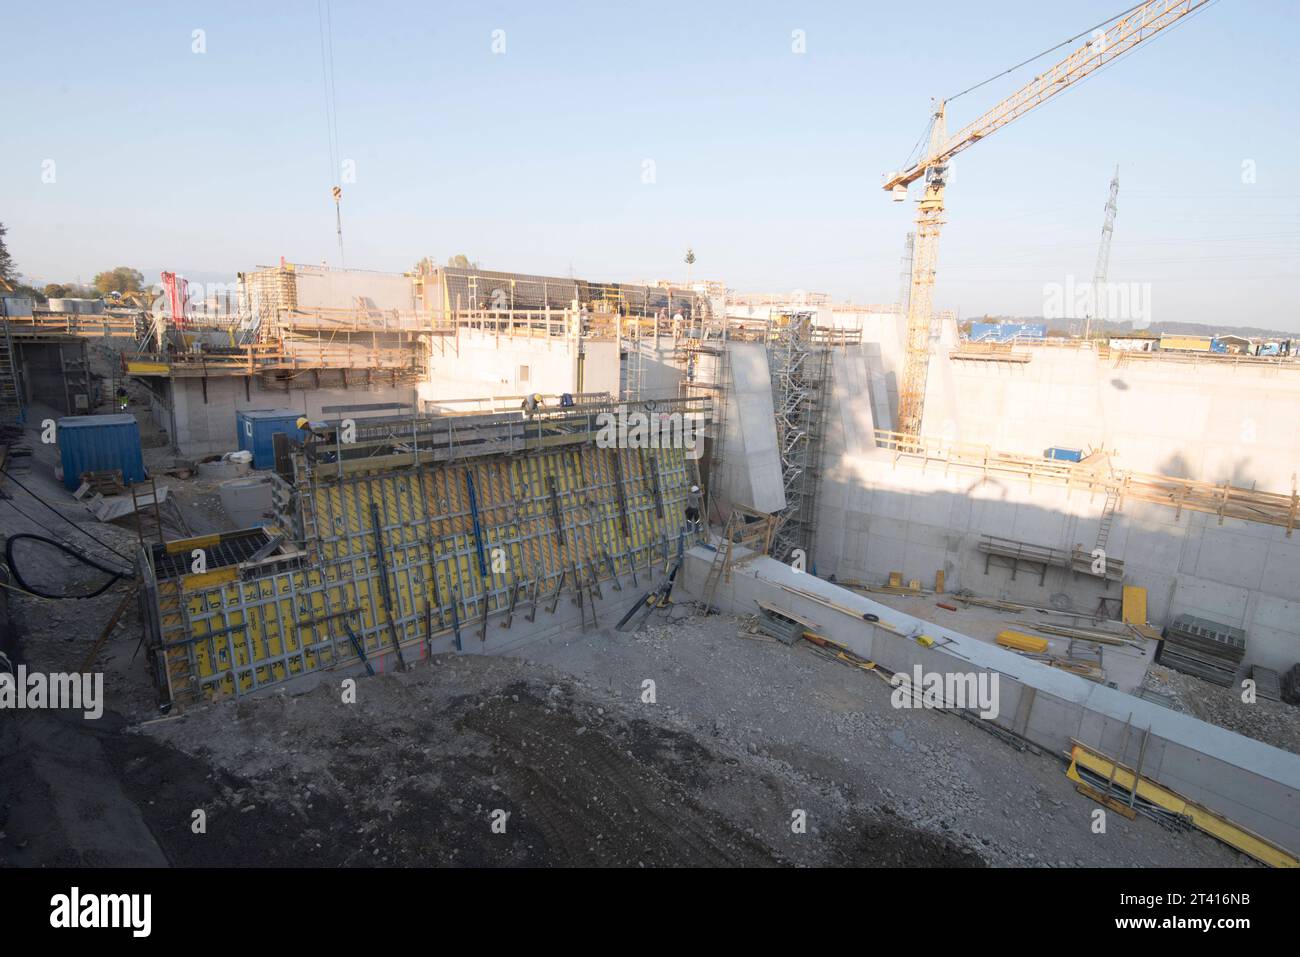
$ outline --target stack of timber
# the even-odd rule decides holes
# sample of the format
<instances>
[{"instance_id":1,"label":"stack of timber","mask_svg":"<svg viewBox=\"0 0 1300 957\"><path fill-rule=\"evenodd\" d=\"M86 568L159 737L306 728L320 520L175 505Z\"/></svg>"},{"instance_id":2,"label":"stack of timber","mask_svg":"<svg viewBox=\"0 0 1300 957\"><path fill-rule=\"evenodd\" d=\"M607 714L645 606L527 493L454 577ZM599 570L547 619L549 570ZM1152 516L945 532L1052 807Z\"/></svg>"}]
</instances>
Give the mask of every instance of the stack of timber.
<instances>
[{"instance_id":1,"label":"stack of timber","mask_svg":"<svg viewBox=\"0 0 1300 957\"><path fill-rule=\"evenodd\" d=\"M1158 661L1180 671L1226 687L1232 684L1245 654L1246 646L1246 633L1240 629L1190 615L1181 615L1165 628Z\"/></svg>"},{"instance_id":2,"label":"stack of timber","mask_svg":"<svg viewBox=\"0 0 1300 957\"><path fill-rule=\"evenodd\" d=\"M1255 684L1257 697L1273 701L1281 701L1281 681L1278 672L1272 669L1256 665L1252 669L1251 677Z\"/></svg>"},{"instance_id":3,"label":"stack of timber","mask_svg":"<svg viewBox=\"0 0 1300 957\"><path fill-rule=\"evenodd\" d=\"M1284 702L1294 705L1300 705L1300 662L1290 668L1282 682L1281 693Z\"/></svg>"},{"instance_id":4,"label":"stack of timber","mask_svg":"<svg viewBox=\"0 0 1300 957\"><path fill-rule=\"evenodd\" d=\"M1107 630L1098 628L1070 627L1039 623L1023 619L1016 622L1034 630L1051 636L1068 638L1108 645L1140 647L1140 643L1130 633Z\"/></svg>"}]
</instances>

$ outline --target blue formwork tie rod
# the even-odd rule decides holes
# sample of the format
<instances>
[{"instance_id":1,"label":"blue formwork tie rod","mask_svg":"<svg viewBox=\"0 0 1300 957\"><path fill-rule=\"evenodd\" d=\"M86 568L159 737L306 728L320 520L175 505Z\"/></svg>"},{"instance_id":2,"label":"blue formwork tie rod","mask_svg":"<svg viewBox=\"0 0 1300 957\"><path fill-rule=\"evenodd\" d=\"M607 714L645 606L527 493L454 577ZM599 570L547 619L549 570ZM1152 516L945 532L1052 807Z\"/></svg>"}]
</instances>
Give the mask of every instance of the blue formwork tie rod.
<instances>
[{"instance_id":1,"label":"blue formwork tie rod","mask_svg":"<svg viewBox=\"0 0 1300 957\"><path fill-rule=\"evenodd\" d=\"M466 482L477 555L481 575L484 582L484 588L486 593L487 571L475 487L471 470L467 469L466 474Z\"/></svg>"}]
</instances>

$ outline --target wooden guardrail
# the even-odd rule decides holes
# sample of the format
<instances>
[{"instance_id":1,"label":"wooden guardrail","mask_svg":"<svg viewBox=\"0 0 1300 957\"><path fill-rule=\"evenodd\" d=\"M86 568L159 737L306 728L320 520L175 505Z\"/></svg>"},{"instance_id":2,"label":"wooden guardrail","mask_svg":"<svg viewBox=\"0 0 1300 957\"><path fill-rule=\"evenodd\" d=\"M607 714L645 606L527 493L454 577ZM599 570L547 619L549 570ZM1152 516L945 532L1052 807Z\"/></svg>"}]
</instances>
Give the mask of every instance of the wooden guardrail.
<instances>
[{"instance_id":1,"label":"wooden guardrail","mask_svg":"<svg viewBox=\"0 0 1300 957\"><path fill-rule=\"evenodd\" d=\"M934 438L876 429L876 446L892 451L895 464L902 459L920 462L922 470L932 464L982 472L986 480L994 475L1024 481L1099 493L1114 492L1117 510L1126 498L1170 507L1180 514L1183 509L1218 515L1220 525L1227 518L1283 527L1290 538L1300 515L1300 494L1293 474L1291 494L1265 492L1224 483L1218 484L1160 474L1112 470L1108 454L1096 452L1079 463L1074 463L996 451L987 446L945 442Z\"/></svg>"}]
</instances>

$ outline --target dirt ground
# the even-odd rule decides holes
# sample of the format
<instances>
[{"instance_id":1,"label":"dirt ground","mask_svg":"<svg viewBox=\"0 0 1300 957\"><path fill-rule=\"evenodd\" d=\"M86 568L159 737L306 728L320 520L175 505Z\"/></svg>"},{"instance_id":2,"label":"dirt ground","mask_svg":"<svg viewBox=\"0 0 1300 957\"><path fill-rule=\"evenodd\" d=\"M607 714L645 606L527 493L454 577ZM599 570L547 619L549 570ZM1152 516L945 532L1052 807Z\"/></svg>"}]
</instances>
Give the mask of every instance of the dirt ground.
<instances>
[{"instance_id":1,"label":"dirt ground","mask_svg":"<svg viewBox=\"0 0 1300 957\"><path fill-rule=\"evenodd\" d=\"M152 795L169 825L153 828L168 859L175 863L249 863L251 843L259 863L353 865L593 865L604 866L848 864L975 865L980 859L939 835L922 834L890 817L839 806L827 786L800 787L720 742L702 740L601 697L585 684L516 659L440 655L428 668L358 680L356 704L344 703L339 684L331 681L306 694L225 703L121 737L110 750L135 793ZM200 839L189 832L191 810L208 808L209 832ZM808 812L807 834L791 833L791 813L800 807ZM212 773L199 784L191 770L196 761ZM504 834L491 826L496 812L504 812Z\"/></svg>"},{"instance_id":2,"label":"dirt ground","mask_svg":"<svg viewBox=\"0 0 1300 957\"><path fill-rule=\"evenodd\" d=\"M877 675L819 657L806 642L792 647L749 636L746 622L731 618L683 617L653 624L634 637L609 633L531 645L523 652L532 662L561 668L604 690L614 701L638 701L643 680L654 680L661 719L704 740L719 741L793 781L817 781L831 786L842 807L871 808L907 824L946 837L994 866L1253 866L1249 859L1197 832L1171 832L1141 817L1131 823L1110 814L1106 834L1094 834L1089 826L1093 805L1075 792L1061 756L1022 751L957 716L933 711L899 711L890 704L891 687Z\"/></svg>"}]
</instances>

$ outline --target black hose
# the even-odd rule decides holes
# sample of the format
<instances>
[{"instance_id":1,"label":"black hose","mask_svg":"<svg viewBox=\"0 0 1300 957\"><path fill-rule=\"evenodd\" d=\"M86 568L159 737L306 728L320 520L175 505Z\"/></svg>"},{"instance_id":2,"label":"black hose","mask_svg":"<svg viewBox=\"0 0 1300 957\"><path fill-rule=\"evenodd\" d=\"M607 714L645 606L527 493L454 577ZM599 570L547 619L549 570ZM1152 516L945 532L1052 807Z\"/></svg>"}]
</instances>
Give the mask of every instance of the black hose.
<instances>
[{"instance_id":1,"label":"black hose","mask_svg":"<svg viewBox=\"0 0 1300 957\"><path fill-rule=\"evenodd\" d=\"M15 582L22 589L37 596L49 599L85 599L97 597L105 592L118 581L133 573L129 571L122 571L102 564L83 553L57 540L29 533L21 533L8 538L5 545L5 559ZM14 543L25 538L52 545L79 561L111 576L107 582L95 591L82 595L54 594L43 591L26 582L20 572L14 557Z\"/></svg>"},{"instance_id":2,"label":"black hose","mask_svg":"<svg viewBox=\"0 0 1300 957\"><path fill-rule=\"evenodd\" d=\"M130 561L130 558L106 543L97 538L75 522L65 516L2 467L0 467L0 473L11 480L20 488L26 492L63 521L78 530L79 532L125 560Z\"/></svg>"}]
</instances>

